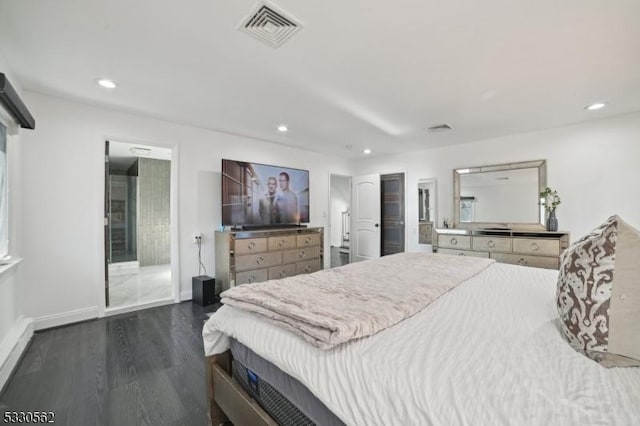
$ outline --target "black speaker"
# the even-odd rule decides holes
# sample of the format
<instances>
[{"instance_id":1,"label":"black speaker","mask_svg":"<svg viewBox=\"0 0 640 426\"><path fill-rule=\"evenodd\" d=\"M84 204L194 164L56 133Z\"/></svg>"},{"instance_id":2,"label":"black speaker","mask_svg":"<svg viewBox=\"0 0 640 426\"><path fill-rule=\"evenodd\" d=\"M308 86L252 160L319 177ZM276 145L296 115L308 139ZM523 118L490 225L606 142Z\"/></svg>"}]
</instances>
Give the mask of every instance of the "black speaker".
<instances>
[{"instance_id":1,"label":"black speaker","mask_svg":"<svg viewBox=\"0 0 640 426\"><path fill-rule=\"evenodd\" d=\"M216 302L217 300L215 293L215 279L211 277L203 275L204 276L197 276L192 278L192 301L202 306L210 305Z\"/></svg>"}]
</instances>

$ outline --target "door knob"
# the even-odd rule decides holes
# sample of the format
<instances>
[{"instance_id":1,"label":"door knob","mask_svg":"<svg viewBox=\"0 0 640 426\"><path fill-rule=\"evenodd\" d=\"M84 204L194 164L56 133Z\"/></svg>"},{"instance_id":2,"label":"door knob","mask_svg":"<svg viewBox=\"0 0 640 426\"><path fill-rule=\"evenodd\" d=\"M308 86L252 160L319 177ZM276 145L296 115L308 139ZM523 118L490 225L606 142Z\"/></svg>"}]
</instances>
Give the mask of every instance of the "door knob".
<instances>
[{"instance_id":1,"label":"door knob","mask_svg":"<svg viewBox=\"0 0 640 426\"><path fill-rule=\"evenodd\" d=\"M377 228L378 226L379 228L379 224L377 222L374 226Z\"/></svg>"}]
</instances>

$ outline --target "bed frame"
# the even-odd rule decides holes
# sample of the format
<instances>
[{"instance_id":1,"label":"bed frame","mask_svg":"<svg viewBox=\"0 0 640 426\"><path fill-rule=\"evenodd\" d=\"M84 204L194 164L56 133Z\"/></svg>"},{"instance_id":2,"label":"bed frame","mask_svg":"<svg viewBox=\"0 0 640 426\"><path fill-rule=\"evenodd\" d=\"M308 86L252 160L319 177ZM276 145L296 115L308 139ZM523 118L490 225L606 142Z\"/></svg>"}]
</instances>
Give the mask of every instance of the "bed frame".
<instances>
[{"instance_id":1,"label":"bed frame","mask_svg":"<svg viewBox=\"0 0 640 426\"><path fill-rule=\"evenodd\" d=\"M209 410L209 421L211 426L222 425L230 421L236 426L277 426L277 424L239 384L233 379L231 366L232 356L230 350L221 354L205 357Z\"/></svg>"}]
</instances>

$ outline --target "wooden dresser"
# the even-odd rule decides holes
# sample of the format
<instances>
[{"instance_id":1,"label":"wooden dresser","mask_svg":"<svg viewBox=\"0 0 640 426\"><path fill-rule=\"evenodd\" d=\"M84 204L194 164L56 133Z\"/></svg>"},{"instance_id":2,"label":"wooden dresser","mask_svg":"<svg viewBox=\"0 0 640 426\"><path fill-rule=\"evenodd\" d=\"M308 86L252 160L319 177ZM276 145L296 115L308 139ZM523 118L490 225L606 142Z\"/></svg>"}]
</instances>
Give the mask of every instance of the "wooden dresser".
<instances>
[{"instance_id":1,"label":"wooden dresser","mask_svg":"<svg viewBox=\"0 0 640 426\"><path fill-rule=\"evenodd\" d=\"M236 285L263 281L318 271L323 268L323 227L313 228L276 229L253 231L216 231L215 240L215 271L216 287L223 291Z\"/></svg>"},{"instance_id":2,"label":"wooden dresser","mask_svg":"<svg viewBox=\"0 0 640 426\"><path fill-rule=\"evenodd\" d=\"M559 269L559 255L569 246L569 234L565 232L533 231L457 229L447 228L443 229L436 229L437 241L437 252L445 254L462 255L492 258L499 262L551 269Z\"/></svg>"}]
</instances>

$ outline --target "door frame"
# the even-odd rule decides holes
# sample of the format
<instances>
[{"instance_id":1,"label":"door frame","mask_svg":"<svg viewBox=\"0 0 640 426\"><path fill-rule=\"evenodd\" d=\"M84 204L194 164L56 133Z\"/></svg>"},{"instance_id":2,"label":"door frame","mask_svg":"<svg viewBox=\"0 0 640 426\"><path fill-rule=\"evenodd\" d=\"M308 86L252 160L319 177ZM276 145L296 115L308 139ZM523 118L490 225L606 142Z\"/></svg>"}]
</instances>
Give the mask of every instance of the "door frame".
<instances>
[{"instance_id":1,"label":"door frame","mask_svg":"<svg viewBox=\"0 0 640 426\"><path fill-rule=\"evenodd\" d=\"M98 208L99 212L97 220L100 224L99 255L101 267L99 271L100 278L97 282L97 299L98 317L109 316L142 309L174 303L181 302L180 291L179 208L179 146L174 143L152 142L104 134L97 141L99 155L96 169L99 176L97 180L96 189L97 198L100 199ZM171 149L170 205L170 246L172 285L173 295L172 300L147 303L119 308L106 308L105 285L105 271L104 266L106 255L106 241L104 229L104 207L106 163L105 158L105 141L129 144L137 144Z\"/></svg>"},{"instance_id":2,"label":"door frame","mask_svg":"<svg viewBox=\"0 0 640 426\"><path fill-rule=\"evenodd\" d=\"M325 257L325 263L330 269L331 265L331 238L334 224L332 222L332 189L331 191L332 183L332 176L336 176L350 179L349 180L349 207L352 212L352 182L353 176L346 174L336 173L329 171L328 176L328 191L329 195L327 213L328 211L327 224L328 231L324 241L328 241L328 246L324 249L329 255ZM352 263L352 241L350 241L349 248L349 263ZM328 259L328 265L326 260L326 259Z\"/></svg>"}]
</instances>

